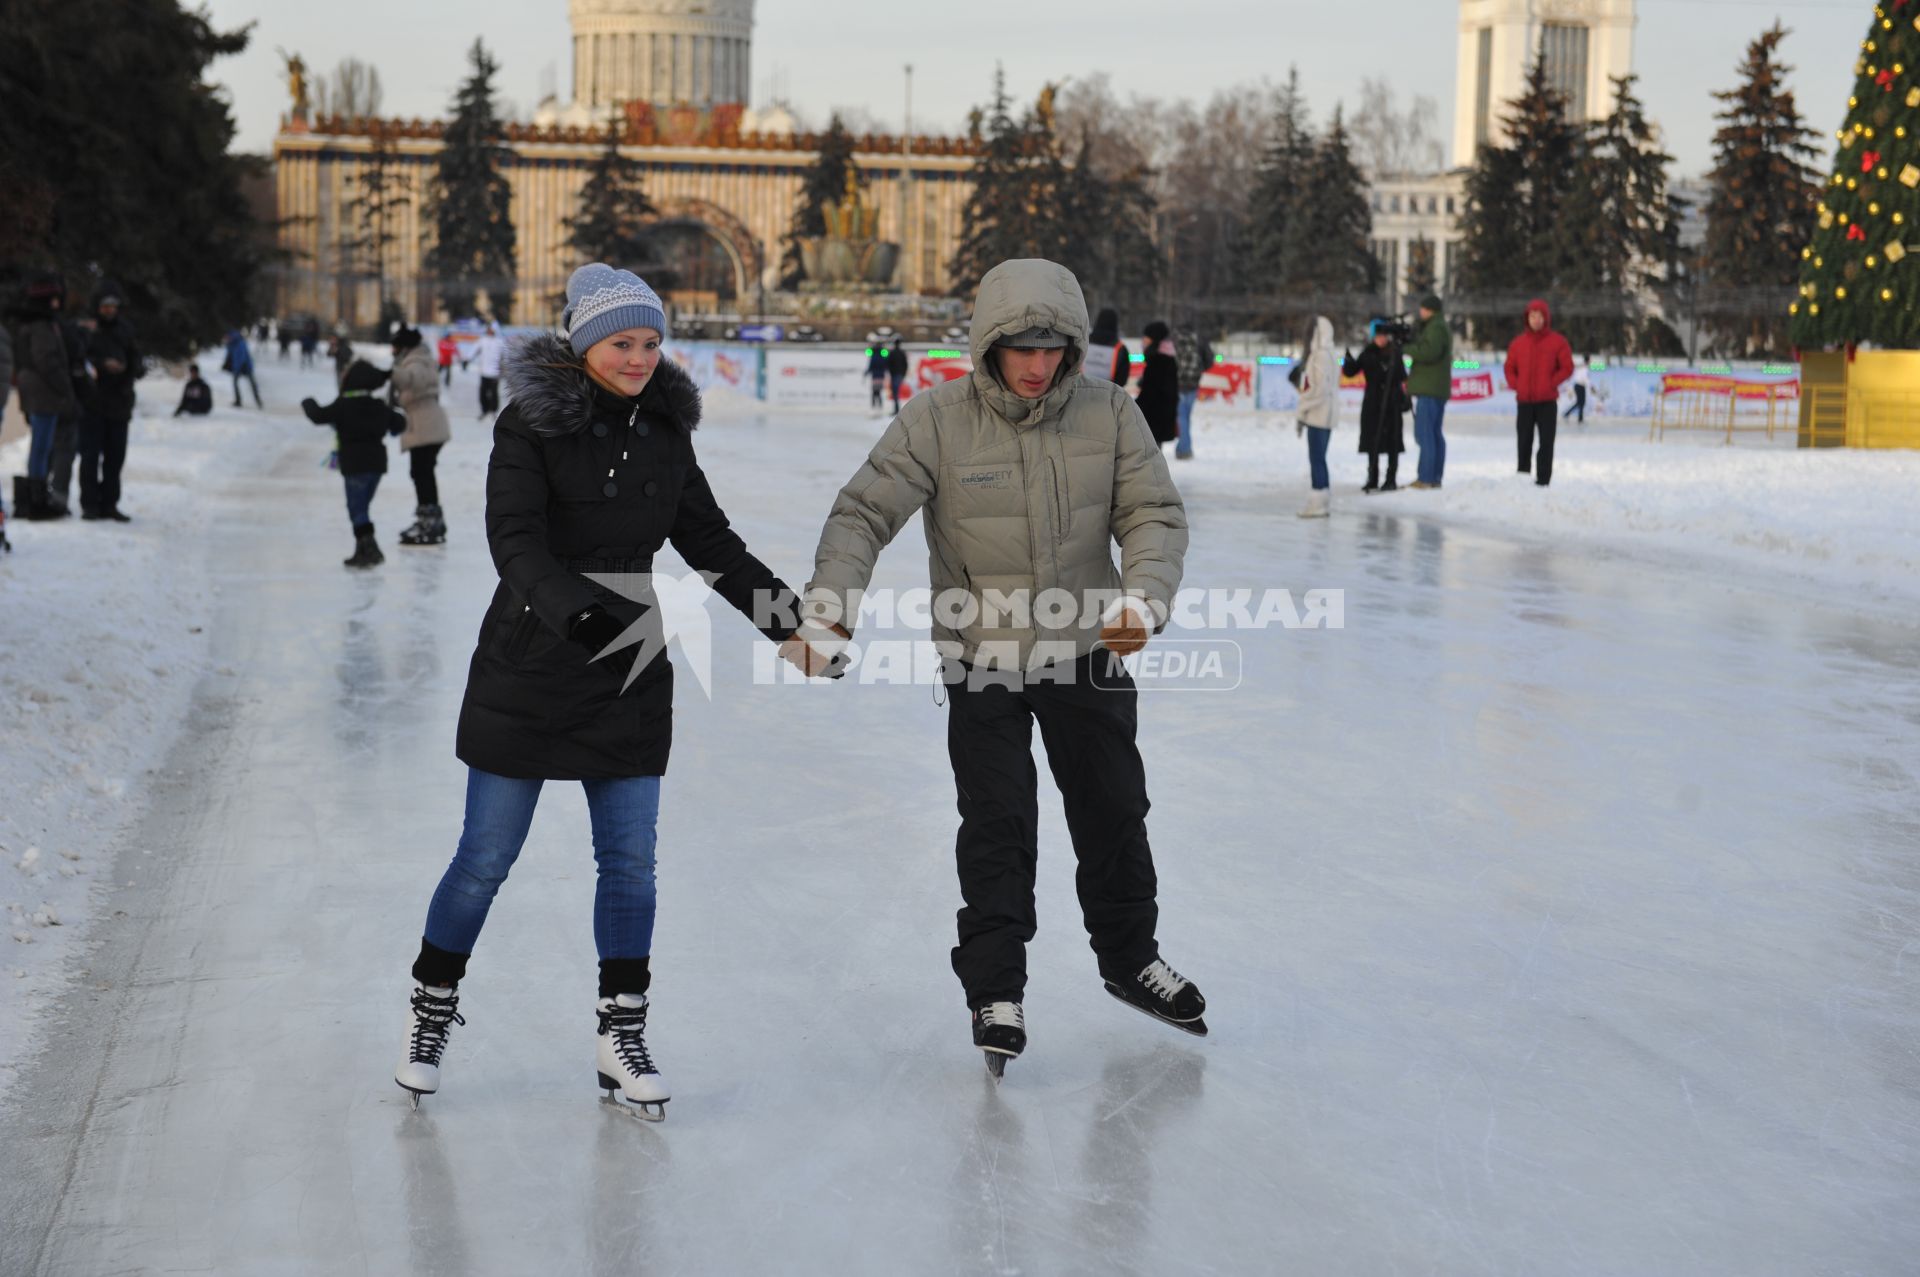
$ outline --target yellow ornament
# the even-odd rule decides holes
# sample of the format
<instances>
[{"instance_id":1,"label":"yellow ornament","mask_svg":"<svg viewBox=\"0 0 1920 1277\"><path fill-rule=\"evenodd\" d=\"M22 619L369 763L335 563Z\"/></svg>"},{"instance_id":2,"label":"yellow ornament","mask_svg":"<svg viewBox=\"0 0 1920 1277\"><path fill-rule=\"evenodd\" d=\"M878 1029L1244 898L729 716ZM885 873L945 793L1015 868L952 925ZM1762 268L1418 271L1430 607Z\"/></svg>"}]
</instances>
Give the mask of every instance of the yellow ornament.
<instances>
[{"instance_id":1,"label":"yellow ornament","mask_svg":"<svg viewBox=\"0 0 1920 1277\"><path fill-rule=\"evenodd\" d=\"M1909 188L1920 187L1920 168L1908 163L1900 172L1899 177L1900 182Z\"/></svg>"},{"instance_id":2,"label":"yellow ornament","mask_svg":"<svg viewBox=\"0 0 1920 1277\"><path fill-rule=\"evenodd\" d=\"M1868 269L1872 269L1877 265L1877 261L1874 256L1870 255L1865 260L1865 265Z\"/></svg>"},{"instance_id":3,"label":"yellow ornament","mask_svg":"<svg viewBox=\"0 0 1920 1277\"><path fill-rule=\"evenodd\" d=\"M1819 224L1821 229L1828 229L1834 224L1834 215L1829 211L1823 210L1819 216Z\"/></svg>"},{"instance_id":4,"label":"yellow ornament","mask_svg":"<svg viewBox=\"0 0 1920 1277\"><path fill-rule=\"evenodd\" d=\"M1893 291L1890 289L1882 289L1880 296L1881 301L1891 301L1893 297Z\"/></svg>"},{"instance_id":5,"label":"yellow ornament","mask_svg":"<svg viewBox=\"0 0 1920 1277\"><path fill-rule=\"evenodd\" d=\"M1889 263L1896 263L1902 260L1907 253L1903 243L1896 240L1888 243L1883 251Z\"/></svg>"},{"instance_id":6,"label":"yellow ornament","mask_svg":"<svg viewBox=\"0 0 1920 1277\"><path fill-rule=\"evenodd\" d=\"M1876 175L1879 179L1884 180L1889 176L1889 172L1886 167L1882 166L1876 170Z\"/></svg>"},{"instance_id":7,"label":"yellow ornament","mask_svg":"<svg viewBox=\"0 0 1920 1277\"><path fill-rule=\"evenodd\" d=\"M1818 303L1812 303L1809 307L1809 313L1816 316L1821 312Z\"/></svg>"},{"instance_id":8,"label":"yellow ornament","mask_svg":"<svg viewBox=\"0 0 1920 1277\"><path fill-rule=\"evenodd\" d=\"M1843 225L1847 225L1850 219L1848 215L1844 213L1838 214L1838 221Z\"/></svg>"},{"instance_id":9,"label":"yellow ornament","mask_svg":"<svg viewBox=\"0 0 1920 1277\"><path fill-rule=\"evenodd\" d=\"M1904 223L1904 216L1900 211L1895 211L1891 216L1891 220L1897 225Z\"/></svg>"},{"instance_id":10,"label":"yellow ornament","mask_svg":"<svg viewBox=\"0 0 1920 1277\"><path fill-rule=\"evenodd\" d=\"M1797 315L1799 308L1798 302L1790 304L1790 315Z\"/></svg>"},{"instance_id":11,"label":"yellow ornament","mask_svg":"<svg viewBox=\"0 0 1920 1277\"><path fill-rule=\"evenodd\" d=\"M1880 211L1880 206L1876 203L1869 203L1869 211L1870 215L1878 215Z\"/></svg>"},{"instance_id":12,"label":"yellow ornament","mask_svg":"<svg viewBox=\"0 0 1920 1277\"><path fill-rule=\"evenodd\" d=\"M1847 293L1844 286L1835 286L1834 295L1837 300L1845 300Z\"/></svg>"},{"instance_id":13,"label":"yellow ornament","mask_svg":"<svg viewBox=\"0 0 1920 1277\"><path fill-rule=\"evenodd\" d=\"M1864 128L1864 137L1870 140L1874 137L1874 130L1870 127Z\"/></svg>"}]
</instances>

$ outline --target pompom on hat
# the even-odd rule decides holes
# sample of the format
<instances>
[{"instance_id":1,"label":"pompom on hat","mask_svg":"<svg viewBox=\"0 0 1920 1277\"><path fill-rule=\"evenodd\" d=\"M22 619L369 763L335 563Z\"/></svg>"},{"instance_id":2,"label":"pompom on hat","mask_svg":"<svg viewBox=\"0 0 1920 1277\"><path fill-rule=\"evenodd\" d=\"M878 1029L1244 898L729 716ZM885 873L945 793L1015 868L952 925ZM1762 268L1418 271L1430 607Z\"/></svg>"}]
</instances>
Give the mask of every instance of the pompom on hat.
<instances>
[{"instance_id":1,"label":"pompom on hat","mask_svg":"<svg viewBox=\"0 0 1920 1277\"><path fill-rule=\"evenodd\" d=\"M574 353L582 356L596 343L616 333L645 326L661 333L663 339L668 335L664 307L657 293L635 274L600 263L591 263L575 270L566 285L567 305L562 316L562 329Z\"/></svg>"}]
</instances>

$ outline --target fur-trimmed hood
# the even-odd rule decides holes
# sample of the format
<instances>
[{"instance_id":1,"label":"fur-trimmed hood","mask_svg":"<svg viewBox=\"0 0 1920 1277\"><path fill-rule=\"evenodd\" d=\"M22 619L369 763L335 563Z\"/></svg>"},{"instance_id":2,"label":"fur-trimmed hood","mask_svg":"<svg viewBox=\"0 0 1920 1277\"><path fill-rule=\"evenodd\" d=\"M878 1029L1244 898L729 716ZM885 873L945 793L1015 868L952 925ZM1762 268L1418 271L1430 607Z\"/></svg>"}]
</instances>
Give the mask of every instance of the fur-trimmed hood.
<instances>
[{"instance_id":1,"label":"fur-trimmed hood","mask_svg":"<svg viewBox=\"0 0 1920 1277\"><path fill-rule=\"evenodd\" d=\"M512 341L503 360L502 377L510 399L526 426L538 434L552 436L572 434L586 428L592 418L596 399L611 405L617 398L595 384L579 358L565 341L549 333ZM689 374L664 356L637 401L644 411L667 418L688 432L697 428L703 413L700 391Z\"/></svg>"}]
</instances>

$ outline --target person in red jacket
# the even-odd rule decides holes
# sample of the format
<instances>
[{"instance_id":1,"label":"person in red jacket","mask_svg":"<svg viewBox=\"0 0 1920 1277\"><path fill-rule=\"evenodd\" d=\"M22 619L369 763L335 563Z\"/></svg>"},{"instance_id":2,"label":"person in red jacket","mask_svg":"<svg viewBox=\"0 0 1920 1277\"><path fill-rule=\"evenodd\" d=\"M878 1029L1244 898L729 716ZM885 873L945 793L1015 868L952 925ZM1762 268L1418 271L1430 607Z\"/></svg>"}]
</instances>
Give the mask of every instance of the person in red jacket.
<instances>
[{"instance_id":1,"label":"person in red jacket","mask_svg":"<svg viewBox=\"0 0 1920 1277\"><path fill-rule=\"evenodd\" d=\"M436 346L437 363L442 382L447 386L451 385L452 366L458 352L457 344L450 332L443 334Z\"/></svg>"},{"instance_id":2,"label":"person in red jacket","mask_svg":"<svg viewBox=\"0 0 1920 1277\"><path fill-rule=\"evenodd\" d=\"M1514 390L1518 404L1517 421L1518 472L1534 473L1537 486L1550 484L1560 387L1572 377L1574 369L1570 346L1565 337L1552 328L1550 307L1544 300L1531 300L1526 311L1527 328L1509 345L1505 367L1506 383ZM1533 464L1535 430L1539 436L1538 465Z\"/></svg>"}]
</instances>

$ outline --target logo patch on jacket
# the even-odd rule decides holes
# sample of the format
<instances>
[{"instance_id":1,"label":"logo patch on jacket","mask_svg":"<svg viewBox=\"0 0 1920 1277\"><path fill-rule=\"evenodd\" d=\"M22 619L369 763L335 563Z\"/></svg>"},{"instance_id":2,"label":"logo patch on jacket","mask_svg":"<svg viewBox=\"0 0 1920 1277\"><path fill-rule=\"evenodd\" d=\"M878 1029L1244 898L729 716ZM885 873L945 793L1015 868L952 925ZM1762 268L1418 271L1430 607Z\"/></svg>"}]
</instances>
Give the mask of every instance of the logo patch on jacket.
<instances>
[{"instance_id":1,"label":"logo patch on jacket","mask_svg":"<svg viewBox=\"0 0 1920 1277\"><path fill-rule=\"evenodd\" d=\"M986 470L977 470L959 473L955 479L960 486L971 488L1005 488L1010 486L1012 475L1011 467Z\"/></svg>"}]
</instances>

